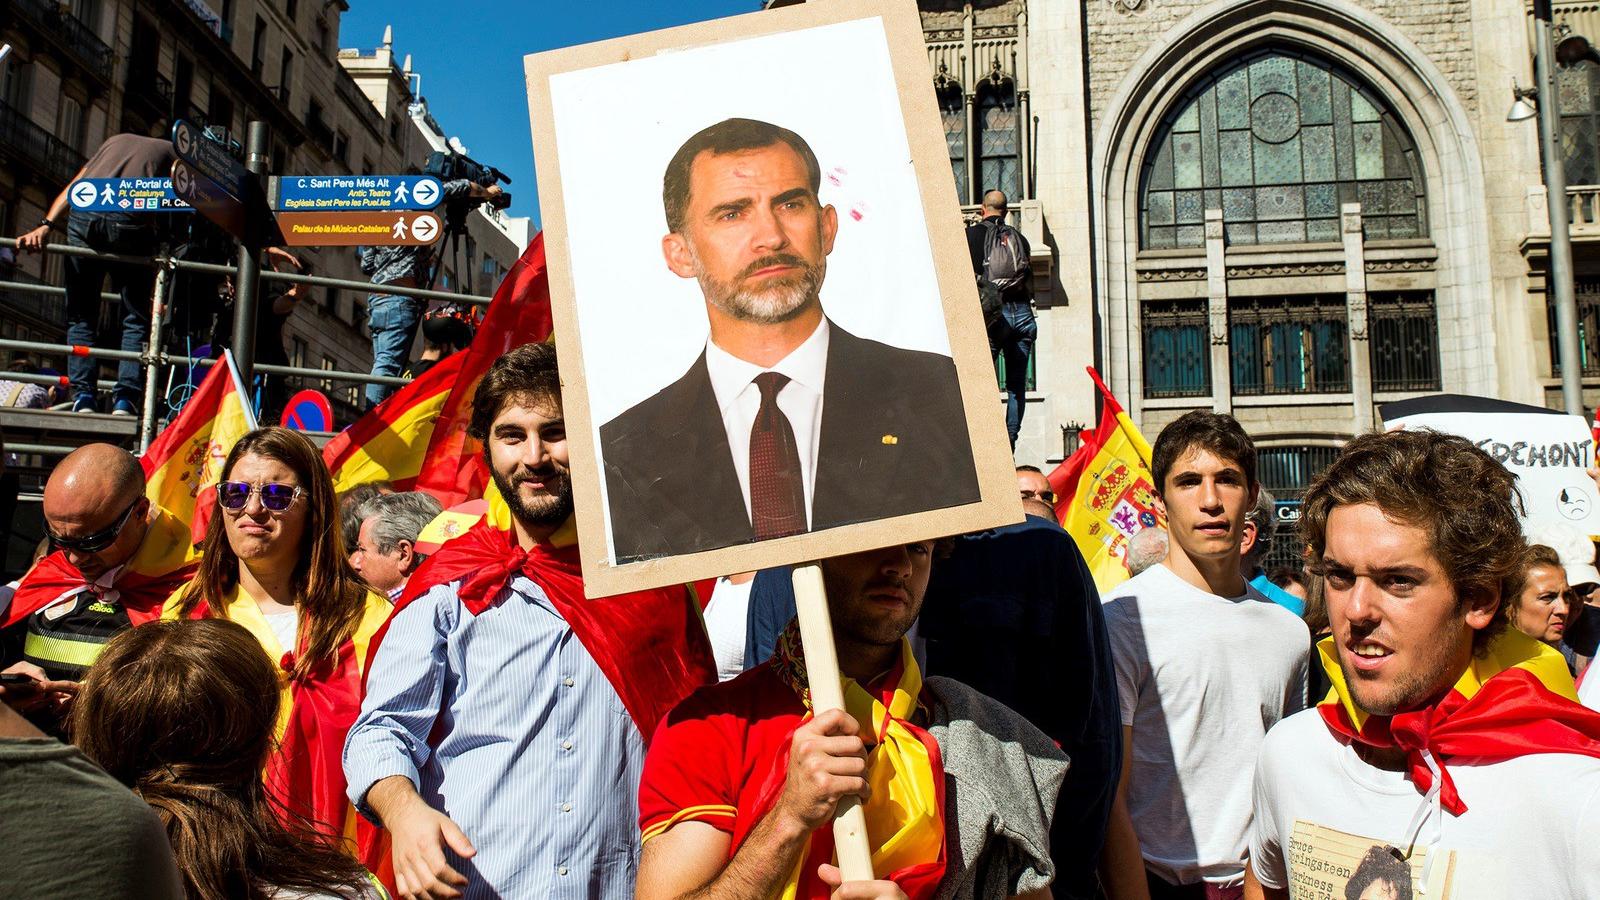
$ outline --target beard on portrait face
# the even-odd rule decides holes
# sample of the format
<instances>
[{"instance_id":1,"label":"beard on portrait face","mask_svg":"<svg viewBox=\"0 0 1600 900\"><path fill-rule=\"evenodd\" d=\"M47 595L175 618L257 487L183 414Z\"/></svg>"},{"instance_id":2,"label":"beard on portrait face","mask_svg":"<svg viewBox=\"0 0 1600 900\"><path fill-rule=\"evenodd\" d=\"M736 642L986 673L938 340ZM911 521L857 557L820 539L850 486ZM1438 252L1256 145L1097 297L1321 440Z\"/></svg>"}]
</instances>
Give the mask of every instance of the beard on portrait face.
<instances>
[{"instance_id":1,"label":"beard on portrait face","mask_svg":"<svg viewBox=\"0 0 1600 900\"><path fill-rule=\"evenodd\" d=\"M779 324L799 316L818 295L825 276L825 266L811 264L798 256L785 253L770 254L753 262L731 280L723 282L708 273L690 244L690 250L699 271L697 279L708 302L730 317L762 324ZM757 271L775 265L792 266L801 270L791 275L772 278L762 288L744 288L742 283Z\"/></svg>"},{"instance_id":2,"label":"beard on portrait face","mask_svg":"<svg viewBox=\"0 0 1600 900\"><path fill-rule=\"evenodd\" d=\"M494 464L485 445L485 459L494 481L513 516L528 527L548 527L561 525L572 515L574 507L569 470L552 462L542 469L535 470L519 465L511 473L503 473ZM546 485L547 496L528 501L520 493L520 486L529 481L541 481Z\"/></svg>"}]
</instances>

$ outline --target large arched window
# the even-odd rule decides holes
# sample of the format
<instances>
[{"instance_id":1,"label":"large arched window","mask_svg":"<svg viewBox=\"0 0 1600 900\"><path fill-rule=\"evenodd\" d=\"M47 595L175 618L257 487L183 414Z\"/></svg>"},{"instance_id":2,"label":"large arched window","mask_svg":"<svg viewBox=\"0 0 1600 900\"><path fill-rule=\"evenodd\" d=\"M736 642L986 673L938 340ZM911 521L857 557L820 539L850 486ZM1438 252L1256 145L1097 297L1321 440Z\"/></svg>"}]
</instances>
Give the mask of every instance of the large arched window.
<instances>
[{"instance_id":1,"label":"large arched window","mask_svg":"<svg viewBox=\"0 0 1600 900\"><path fill-rule=\"evenodd\" d=\"M1141 189L1141 247L1153 249L1203 246L1205 209L1221 208L1227 242L1237 245L1338 241L1341 203L1360 202L1368 239L1411 238L1426 235L1423 173L1414 145L1399 120L1373 93L1340 68L1308 54L1269 49L1230 62L1202 80L1174 105L1145 161Z\"/></svg>"}]
</instances>

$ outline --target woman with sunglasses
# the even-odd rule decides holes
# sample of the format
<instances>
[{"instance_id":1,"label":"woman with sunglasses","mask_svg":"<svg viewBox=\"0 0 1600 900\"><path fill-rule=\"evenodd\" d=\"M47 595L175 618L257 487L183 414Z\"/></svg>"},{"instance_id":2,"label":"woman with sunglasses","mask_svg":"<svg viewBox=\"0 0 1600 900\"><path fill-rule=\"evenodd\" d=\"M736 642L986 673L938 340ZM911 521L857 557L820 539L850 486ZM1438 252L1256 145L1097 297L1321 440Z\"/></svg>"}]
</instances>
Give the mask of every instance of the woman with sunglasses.
<instances>
[{"instance_id":1,"label":"woman with sunglasses","mask_svg":"<svg viewBox=\"0 0 1600 900\"><path fill-rule=\"evenodd\" d=\"M217 489L218 509L208 524L201 562L194 580L169 600L166 618L230 618L250 631L280 671L281 703L277 732L279 748L267 762L267 788L290 813L312 821L323 833L354 838L355 815L348 803L340 758L344 739L359 710L360 685L368 641L387 619L391 603L367 588L350 565L337 525L337 504L330 474L313 444L298 432L272 426L254 431L239 440L226 459Z\"/></svg>"}]
</instances>

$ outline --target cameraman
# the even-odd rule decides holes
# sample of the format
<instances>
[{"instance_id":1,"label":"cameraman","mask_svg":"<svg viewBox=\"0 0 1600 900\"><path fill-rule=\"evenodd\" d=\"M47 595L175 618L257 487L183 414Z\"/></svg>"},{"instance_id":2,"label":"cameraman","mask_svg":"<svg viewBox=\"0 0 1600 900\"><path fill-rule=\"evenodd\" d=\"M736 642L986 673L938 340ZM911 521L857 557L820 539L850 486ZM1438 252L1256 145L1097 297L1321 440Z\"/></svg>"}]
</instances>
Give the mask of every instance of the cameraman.
<instances>
[{"instance_id":1,"label":"cameraman","mask_svg":"<svg viewBox=\"0 0 1600 900\"><path fill-rule=\"evenodd\" d=\"M408 296L374 293L368 297L368 322L373 344L372 375L397 376L403 371L426 304L424 300ZM363 247L360 254L362 270L375 286L422 287L429 281L429 270L434 258L434 246L395 246ZM493 201L504 192L498 185L486 187L464 178L446 182L443 187L443 206L459 201L474 202ZM373 383L367 385L365 394L368 408L375 406L396 390L393 385Z\"/></svg>"}]
</instances>

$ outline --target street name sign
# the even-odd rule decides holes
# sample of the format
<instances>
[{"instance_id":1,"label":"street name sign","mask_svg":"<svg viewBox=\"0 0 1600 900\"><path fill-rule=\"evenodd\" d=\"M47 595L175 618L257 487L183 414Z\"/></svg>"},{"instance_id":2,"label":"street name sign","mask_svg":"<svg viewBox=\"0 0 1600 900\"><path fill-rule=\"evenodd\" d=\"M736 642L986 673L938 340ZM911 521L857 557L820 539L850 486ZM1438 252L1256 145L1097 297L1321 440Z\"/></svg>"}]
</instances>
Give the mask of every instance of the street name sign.
<instances>
[{"instance_id":1,"label":"street name sign","mask_svg":"<svg viewBox=\"0 0 1600 900\"><path fill-rule=\"evenodd\" d=\"M193 212L192 207L177 196L169 177L130 177L126 178L93 178L81 179L70 186L68 196L73 210L86 213Z\"/></svg>"},{"instance_id":2,"label":"street name sign","mask_svg":"<svg viewBox=\"0 0 1600 900\"><path fill-rule=\"evenodd\" d=\"M443 187L439 180L431 176L371 175L309 175L305 176L284 176L274 179L273 208L282 211L312 212L414 210L429 210L435 208L443 199Z\"/></svg>"},{"instance_id":3,"label":"street name sign","mask_svg":"<svg viewBox=\"0 0 1600 900\"><path fill-rule=\"evenodd\" d=\"M406 211L378 212L365 211L361 212L279 212L276 221L288 246L335 246L424 245L433 243L442 234L443 226L437 214L424 211Z\"/></svg>"},{"instance_id":4,"label":"street name sign","mask_svg":"<svg viewBox=\"0 0 1600 900\"><path fill-rule=\"evenodd\" d=\"M225 145L209 138L193 124L181 119L173 126L172 143L179 158L193 166L194 170L236 198L242 199L246 191L245 186L250 176L248 170L226 150Z\"/></svg>"}]
</instances>

